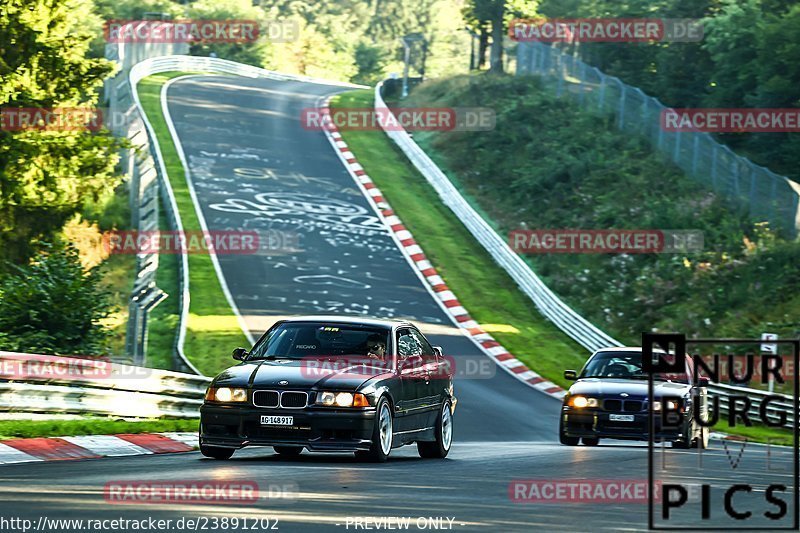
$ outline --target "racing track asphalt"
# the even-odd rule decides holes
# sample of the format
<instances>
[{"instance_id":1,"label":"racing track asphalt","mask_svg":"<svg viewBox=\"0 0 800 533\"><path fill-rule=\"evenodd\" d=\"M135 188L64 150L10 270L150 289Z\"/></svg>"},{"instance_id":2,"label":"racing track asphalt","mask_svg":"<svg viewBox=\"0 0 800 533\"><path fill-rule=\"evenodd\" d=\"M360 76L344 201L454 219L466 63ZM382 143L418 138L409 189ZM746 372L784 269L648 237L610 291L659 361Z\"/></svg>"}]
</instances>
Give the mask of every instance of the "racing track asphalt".
<instances>
[{"instance_id":1,"label":"racing track asphalt","mask_svg":"<svg viewBox=\"0 0 800 533\"><path fill-rule=\"evenodd\" d=\"M270 448L239 450L230 461L213 461L194 453L0 466L0 513L6 517L117 518L278 517L280 531L347 531L347 516L454 517L452 531L607 530L641 530L647 527L647 506L640 503L516 503L509 498L509 483L516 479L561 480L647 480L647 446L618 444L570 448L557 444L558 401L531 389L499 369L491 376L456 381L455 443L447 460L420 460L414 447L397 448L386 465L358 463L351 455L305 453L294 460L276 456ZM277 316L312 313L365 313L414 319L448 355L480 357L477 347L455 330L424 288L371 211L322 132L303 129L298 119L303 108L313 107L321 96L343 90L321 84L194 75L175 82L168 92L169 110L184 149L203 214L211 230L255 229L276 236L281 231L296 232L295 249L263 251L255 255L219 255L220 264L231 293L253 335L259 335ZM789 486L790 454L772 449L769 472L765 448L750 444L734 470L723 447L718 442L702 455L701 467L695 452L668 450L656 457L668 467L658 474L691 483L713 482L712 523L722 528L742 524L722 520L721 487L733 482L780 480ZM213 480L255 481L262 486L290 486L293 499L264 499L255 504L108 504L102 496L105 483L117 481ZM758 511L772 509L758 492L752 499L742 495L735 500Z\"/></svg>"}]
</instances>

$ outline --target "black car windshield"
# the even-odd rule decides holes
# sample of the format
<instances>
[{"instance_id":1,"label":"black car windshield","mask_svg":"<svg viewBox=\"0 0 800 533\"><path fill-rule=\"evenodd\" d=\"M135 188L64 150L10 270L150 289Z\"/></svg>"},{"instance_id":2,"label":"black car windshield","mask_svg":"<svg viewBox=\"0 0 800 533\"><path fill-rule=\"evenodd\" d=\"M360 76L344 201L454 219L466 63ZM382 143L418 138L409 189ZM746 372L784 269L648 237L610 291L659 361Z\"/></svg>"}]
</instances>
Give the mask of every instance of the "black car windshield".
<instances>
[{"instance_id":1,"label":"black car windshield","mask_svg":"<svg viewBox=\"0 0 800 533\"><path fill-rule=\"evenodd\" d=\"M600 352L590 359L581 373L581 378L605 378L628 379L638 379L647 380L648 374L642 369L642 352ZM654 374L654 380L671 381L689 383L688 374L664 373Z\"/></svg>"},{"instance_id":2,"label":"black car windshield","mask_svg":"<svg viewBox=\"0 0 800 533\"><path fill-rule=\"evenodd\" d=\"M274 327L258 341L248 356L248 360L271 358L303 359L308 358L337 358L362 357L377 360L385 360L390 329L362 326L355 324L337 324L314 322L285 322Z\"/></svg>"}]
</instances>

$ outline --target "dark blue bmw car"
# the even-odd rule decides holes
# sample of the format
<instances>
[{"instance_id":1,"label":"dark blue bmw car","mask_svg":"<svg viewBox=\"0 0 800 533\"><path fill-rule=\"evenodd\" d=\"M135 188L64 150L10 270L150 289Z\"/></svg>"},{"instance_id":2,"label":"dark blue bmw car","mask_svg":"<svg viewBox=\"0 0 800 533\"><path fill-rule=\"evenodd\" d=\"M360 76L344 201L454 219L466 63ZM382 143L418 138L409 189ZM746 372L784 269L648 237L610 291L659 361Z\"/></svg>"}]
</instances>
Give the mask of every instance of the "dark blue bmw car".
<instances>
[{"instance_id":1,"label":"dark blue bmw car","mask_svg":"<svg viewBox=\"0 0 800 533\"><path fill-rule=\"evenodd\" d=\"M581 441L585 445L597 445L601 438L632 440L649 440L648 414L649 410L648 375L642 368L642 348L605 348L594 353L579 374L574 370L565 370L564 377L575 381L563 399L560 417L559 435L561 444L575 446ZM696 412L705 418L707 411L707 396L704 379L693 380L694 369L691 358L686 357L687 364L684 374L654 374L654 439L658 441L670 441L674 447L684 448L697 447L706 448L710 429L701 425L696 418Z\"/></svg>"}]
</instances>

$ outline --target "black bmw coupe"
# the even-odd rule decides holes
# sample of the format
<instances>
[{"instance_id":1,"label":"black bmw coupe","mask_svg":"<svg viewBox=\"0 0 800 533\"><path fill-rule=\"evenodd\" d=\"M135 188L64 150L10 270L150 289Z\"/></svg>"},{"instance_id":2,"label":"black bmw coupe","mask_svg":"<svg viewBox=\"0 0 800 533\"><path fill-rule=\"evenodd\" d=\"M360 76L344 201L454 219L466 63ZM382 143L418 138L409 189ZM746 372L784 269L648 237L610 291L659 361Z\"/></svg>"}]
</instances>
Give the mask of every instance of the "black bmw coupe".
<instances>
[{"instance_id":1,"label":"black bmw coupe","mask_svg":"<svg viewBox=\"0 0 800 533\"><path fill-rule=\"evenodd\" d=\"M648 415L650 411L647 373L643 371L642 348L603 348L593 354L579 374L573 370L565 370L565 378L577 381L569 389L562 402L559 430L561 444L573 446L581 441L586 445L597 445L601 438L628 440L648 440L650 432ZM671 442L677 448L707 447L710 430L698 421L707 419L708 405L706 386L709 380L694 376L695 369L691 357L687 357L685 371L677 374L654 374L654 396L653 398L654 440Z\"/></svg>"},{"instance_id":2,"label":"black bmw coupe","mask_svg":"<svg viewBox=\"0 0 800 533\"><path fill-rule=\"evenodd\" d=\"M279 455L297 455L303 451L354 452L358 456L381 462L386 460L393 448L416 442L420 457L444 458L451 448L455 405L452 366L411 322L386 320L311 316L278 321L260 338L249 352L243 348L234 349L233 358L242 361L213 378L201 408L200 449L204 456L226 460L238 449L248 446L272 446Z\"/></svg>"}]
</instances>

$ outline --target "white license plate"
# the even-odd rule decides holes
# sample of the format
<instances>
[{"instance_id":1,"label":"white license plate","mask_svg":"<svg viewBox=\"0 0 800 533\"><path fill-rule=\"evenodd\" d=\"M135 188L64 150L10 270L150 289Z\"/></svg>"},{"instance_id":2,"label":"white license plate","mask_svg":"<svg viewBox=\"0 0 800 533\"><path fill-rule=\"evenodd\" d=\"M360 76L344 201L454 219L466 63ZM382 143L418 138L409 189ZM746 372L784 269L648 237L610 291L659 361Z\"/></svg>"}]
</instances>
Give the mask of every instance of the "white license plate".
<instances>
[{"instance_id":1,"label":"white license plate","mask_svg":"<svg viewBox=\"0 0 800 533\"><path fill-rule=\"evenodd\" d=\"M609 419L610 421L633 422L634 420L634 415L612 414L609 415Z\"/></svg>"},{"instance_id":2,"label":"white license plate","mask_svg":"<svg viewBox=\"0 0 800 533\"><path fill-rule=\"evenodd\" d=\"M261 424L264 425L289 426L293 425L293 416L275 416L261 415Z\"/></svg>"}]
</instances>

